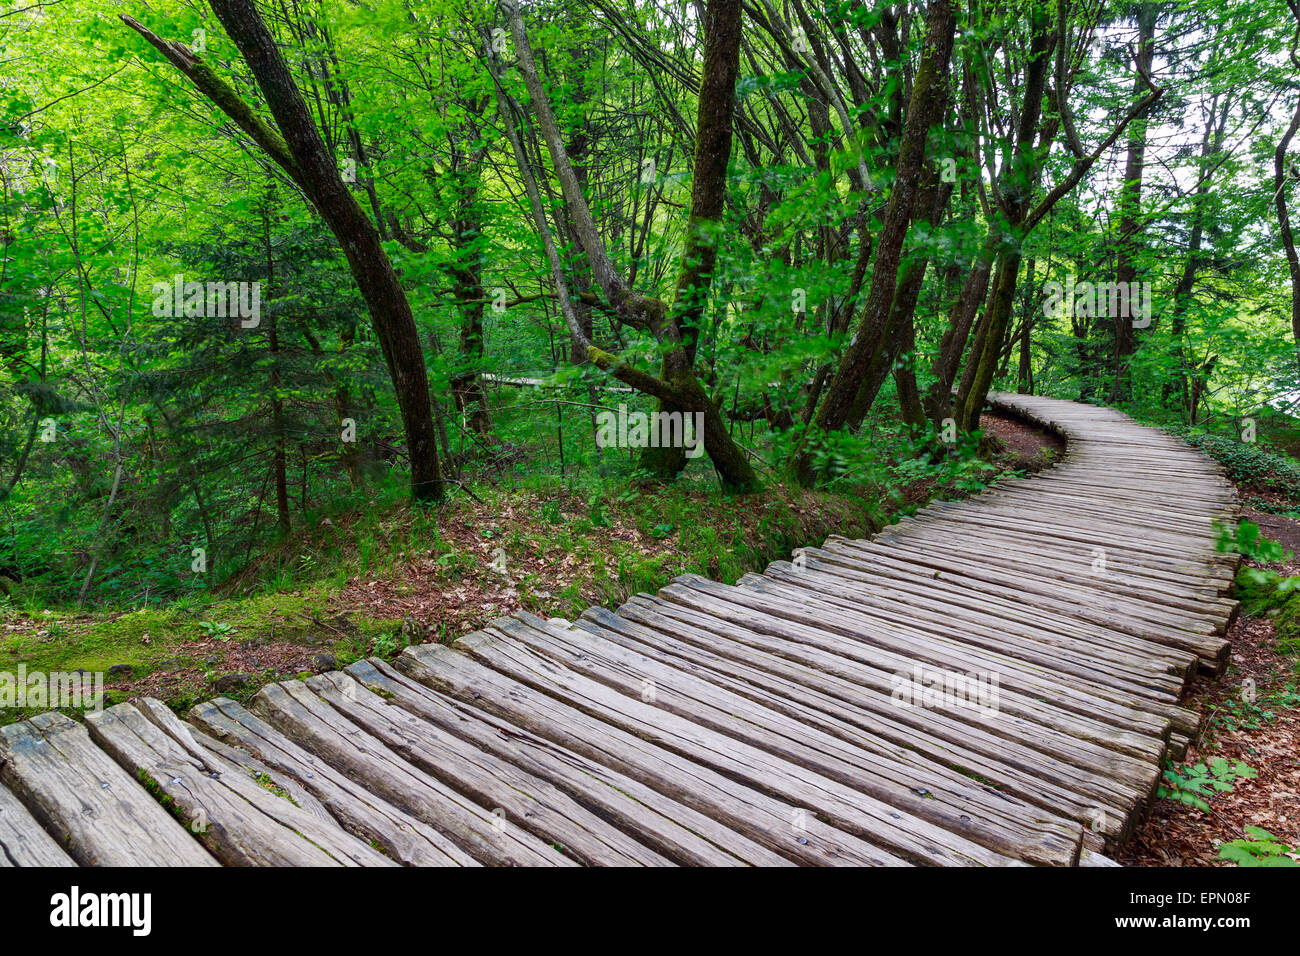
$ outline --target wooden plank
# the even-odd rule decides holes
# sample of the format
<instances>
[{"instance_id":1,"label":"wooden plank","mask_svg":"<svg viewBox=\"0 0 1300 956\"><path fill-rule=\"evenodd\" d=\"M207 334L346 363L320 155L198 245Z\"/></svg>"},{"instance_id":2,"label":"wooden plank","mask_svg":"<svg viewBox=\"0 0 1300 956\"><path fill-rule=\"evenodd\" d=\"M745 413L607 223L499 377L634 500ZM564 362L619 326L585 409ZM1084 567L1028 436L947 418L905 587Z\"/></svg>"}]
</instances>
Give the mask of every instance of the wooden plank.
<instances>
[{"instance_id":1,"label":"wooden plank","mask_svg":"<svg viewBox=\"0 0 1300 956\"><path fill-rule=\"evenodd\" d=\"M1226 665L1229 643L1221 637L1136 620L1095 605L1077 590L1068 594L1047 584L1028 584L1023 580L1007 581L998 574L964 562L938 561L923 554L883 547L874 549L855 545L851 542L828 539L822 550L828 556L833 555L853 566L871 572L883 567L917 578L944 579L974 590L1020 600L1089 623L1098 624L1197 654L1202 669L1217 673Z\"/></svg>"},{"instance_id":2,"label":"wooden plank","mask_svg":"<svg viewBox=\"0 0 1300 956\"><path fill-rule=\"evenodd\" d=\"M962 607L991 608L990 612L1012 621L1024 620L1026 614L1033 620L1035 613L1031 605L1013 605L1004 597L985 598L977 591L956 586L939 579L919 580L912 574L885 567L873 574L851 563L837 563L836 555L816 549L802 549L804 569L799 574L817 573L874 588L883 581L890 587L909 593L916 604L925 605L927 591L940 592ZM1094 686L1091 692L1130 709L1131 717L1112 718L1108 713L1099 715L1104 719L1125 727L1144 727L1148 733L1157 734L1166 721L1185 734L1196 733L1201 717L1196 712L1161 699L1130 699L1127 703L1114 697L1108 688ZM1089 645L1088 631L1079 630L1081 623L1049 612L1039 612L1037 619L1084 645ZM1185 659L1192 664L1199 662L1195 655L1186 654Z\"/></svg>"},{"instance_id":3,"label":"wooden plank","mask_svg":"<svg viewBox=\"0 0 1300 956\"><path fill-rule=\"evenodd\" d=\"M799 572L809 571L831 575L869 593L880 593L917 606L940 606L971 621L992 622L1033 634L1041 640L1057 639L1067 646L1083 647L1112 661L1143 660L1147 671L1172 673L1186 682L1195 671L1199 660L1194 652L1182 650L1033 605L1022 596L1011 594L994 594L942 576L918 577L915 571L884 565L868 571L852 558L818 548L799 548L795 557L801 557ZM788 576L789 562L772 562L781 572L765 576Z\"/></svg>"},{"instance_id":4,"label":"wooden plank","mask_svg":"<svg viewBox=\"0 0 1300 956\"><path fill-rule=\"evenodd\" d=\"M417 866L479 866L479 862L430 825L390 804L299 745L235 701L224 697L196 705L190 712L189 719L234 750L253 755L274 773L286 788L293 785L317 798L339 821L342 826L402 864Z\"/></svg>"},{"instance_id":5,"label":"wooden plank","mask_svg":"<svg viewBox=\"0 0 1300 956\"><path fill-rule=\"evenodd\" d=\"M332 820L326 823L296 805L288 796L280 794L274 781L256 780L215 754L203 750L180 721L166 709L152 712L153 721L128 702L86 715L91 737L129 773L146 782L164 804L189 823L191 831L225 865L268 866L392 866L391 861L337 826Z\"/></svg>"},{"instance_id":6,"label":"wooden plank","mask_svg":"<svg viewBox=\"0 0 1300 956\"><path fill-rule=\"evenodd\" d=\"M968 772L982 775L984 767L993 767L999 759L1023 771L1047 775L1051 780L1088 798L1083 809L1091 819L1097 811L1119 806L1122 817L1132 813L1147 793L1112 776L1084 743L1026 720L985 721L968 708L945 709L898 706L892 695L897 685L893 676L812 645L752 630L740 624L655 599L637 598L620 608L619 615L670 636L674 641L691 642L734 659L744 646L765 656L744 658L776 670L770 659L780 659L800 669L793 672L800 680L844 702L862 708L875 722L885 719L902 725L904 745L917 746L932 738L938 750L961 748L960 755L951 759ZM978 757L965 763L966 747Z\"/></svg>"},{"instance_id":7,"label":"wooden plank","mask_svg":"<svg viewBox=\"0 0 1300 956\"><path fill-rule=\"evenodd\" d=\"M268 723L365 788L439 831L480 862L499 865L576 865L573 860L527 832L505 824L504 819L406 761L380 741L337 713L298 680L267 685L254 697L252 709Z\"/></svg>"},{"instance_id":8,"label":"wooden plank","mask_svg":"<svg viewBox=\"0 0 1300 956\"><path fill-rule=\"evenodd\" d=\"M410 762L484 806L492 806L510 825L522 828L588 866L670 866L670 861L609 824L548 781L488 752L483 751L398 706L391 705L346 674L336 671L307 679L307 687L345 716Z\"/></svg>"},{"instance_id":9,"label":"wooden plank","mask_svg":"<svg viewBox=\"0 0 1300 956\"><path fill-rule=\"evenodd\" d=\"M866 746L857 728L897 747L882 747L880 752L896 754L901 762L935 763L972 781L972 772L1003 796L1010 795L1089 825L1099 818L1107 820L1106 834L1113 839L1121 834L1125 817L1136 807L1136 795L1130 791L1126 807L1111 780L1065 763L1023 741L992 736L980 727L947 719L940 709L902 707L893 699L819 670L686 624L656 613L652 607L629 604L617 615L600 608L589 609L574 625L662 660L675 660L719 684L806 723Z\"/></svg>"},{"instance_id":10,"label":"wooden plank","mask_svg":"<svg viewBox=\"0 0 1300 956\"><path fill-rule=\"evenodd\" d=\"M390 701L487 751L549 780L596 813L679 864L701 866L788 866L794 864L723 824L569 748L544 739L476 708L468 707L400 673L379 659L350 664L346 672Z\"/></svg>"},{"instance_id":11,"label":"wooden plank","mask_svg":"<svg viewBox=\"0 0 1300 956\"><path fill-rule=\"evenodd\" d=\"M1113 729L1105 725L1080 722L1071 713L1056 721L1062 715L1047 702L1009 692L999 687L999 720L983 720L964 707L948 711L954 719L967 723L977 723L996 735L1017 736L1030 733L1058 757L1121 782L1142 798L1153 792L1159 767L1150 757L1149 747L1139 752L1148 756L1147 762L1104 745ZM830 658L820 657L822 665L838 673L892 697L900 682L910 679L916 665L912 659L859 642L842 640L839 635L720 601L705 612L713 621L704 623L726 634L738 626L830 652ZM698 609L701 602L694 598L683 608ZM675 609L664 608L666 613L675 613Z\"/></svg>"},{"instance_id":12,"label":"wooden plank","mask_svg":"<svg viewBox=\"0 0 1300 956\"><path fill-rule=\"evenodd\" d=\"M984 563L966 559L954 551L903 543L884 534L870 541L869 550L912 565L947 574L955 571L972 578L995 584L1008 584L1030 595L1070 603L1076 608L1107 621L1113 626L1141 635L1162 636L1170 640L1199 643L1209 641L1208 635L1219 633L1226 627L1226 619L1184 612L1103 592L1090 586L1039 573L1005 567L993 569Z\"/></svg>"},{"instance_id":13,"label":"wooden plank","mask_svg":"<svg viewBox=\"0 0 1300 956\"><path fill-rule=\"evenodd\" d=\"M69 867L77 865L45 831L32 815L6 787L0 784L0 867Z\"/></svg>"},{"instance_id":14,"label":"wooden plank","mask_svg":"<svg viewBox=\"0 0 1300 956\"><path fill-rule=\"evenodd\" d=\"M706 679L708 674L680 669L674 663L609 641L604 633L554 625L528 614L494 622L491 629L508 636L508 640L566 665L624 694L638 695L648 681L654 686L656 706L808 768L1008 856L1043 865L1072 865L1077 857L1081 835L1077 824L976 782L845 724L834 733L811 714L792 722L788 713Z\"/></svg>"},{"instance_id":15,"label":"wooden plank","mask_svg":"<svg viewBox=\"0 0 1300 956\"><path fill-rule=\"evenodd\" d=\"M981 526L995 532L1011 527L1076 542L1082 547L1116 547L1125 541L1141 541L1153 551L1158 549L1165 557L1185 564L1205 567L1208 574L1222 574L1221 567L1233 560L1215 550L1213 537L1208 527L1204 533L1154 536L1146 528L1146 520L1138 517L1125 518L1122 512L1110 511L1103 517L1065 506L1035 507L1027 499L1022 503L1009 501L1004 507L991 503L936 502L917 512L918 519L936 523L959 520L968 525Z\"/></svg>"},{"instance_id":16,"label":"wooden plank","mask_svg":"<svg viewBox=\"0 0 1300 956\"><path fill-rule=\"evenodd\" d=\"M831 825L800 805L776 799L610 723L606 723L566 703L502 675L472 659L462 648L464 637L453 647L422 645L405 649L396 662L399 668L415 680L513 723L521 728L561 744L617 770L678 801L712 817L788 859L809 865L909 866L908 862Z\"/></svg>"},{"instance_id":17,"label":"wooden plank","mask_svg":"<svg viewBox=\"0 0 1300 956\"><path fill-rule=\"evenodd\" d=\"M338 822L325 806L309 791L303 788L292 776L278 772L246 751L227 744L208 735L191 721L186 726L190 736L205 750L215 754L246 773L249 777L265 785L270 784L311 815L328 824L333 824ZM152 699L139 699L134 702L145 713L146 717L150 716L145 707L159 702Z\"/></svg>"},{"instance_id":18,"label":"wooden plank","mask_svg":"<svg viewBox=\"0 0 1300 956\"><path fill-rule=\"evenodd\" d=\"M1131 697L1158 696L1173 702L1186 683L1182 677L1158 670L1142 672L1135 662L1130 666L1103 653L1077 650L1071 644L1054 639L1039 640L1035 634L982 622L968 622L966 615L949 614L940 619L909 602L892 597L886 589L876 587L845 587L843 581L801 572L785 575L780 574L747 576L736 586L768 595L782 595L798 601L808 600L897 622L955 643L1013 658L1023 664L1046 668L1097 687L1109 687L1116 693Z\"/></svg>"},{"instance_id":19,"label":"wooden plank","mask_svg":"<svg viewBox=\"0 0 1300 956\"><path fill-rule=\"evenodd\" d=\"M0 728L0 776L38 822L77 863L84 866L212 866L217 864L196 838L163 808L138 782L92 742L84 726L61 714L52 712Z\"/></svg>"},{"instance_id":20,"label":"wooden plank","mask_svg":"<svg viewBox=\"0 0 1300 956\"><path fill-rule=\"evenodd\" d=\"M1107 759L1113 772L1145 780L1151 770L1152 753L1168 735L1168 724L1150 728L1152 718L1087 691L1046 669L1029 667L1009 658L924 635L902 625L807 600L803 605L750 590L727 588L693 575L684 575L660 592L660 597L689 606L707 605L709 610L748 626L774 628L792 638L811 641L833 652L886 669L892 674L908 674L920 663L956 673L989 673L998 675L1000 714L1033 720L1108 750ZM1150 729L1145 733L1131 727L1145 723Z\"/></svg>"},{"instance_id":21,"label":"wooden plank","mask_svg":"<svg viewBox=\"0 0 1300 956\"><path fill-rule=\"evenodd\" d=\"M802 550L799 567L785 561L771 562L760 577L748 574L736 583L741 587L765 578L847 599L881 602L881 606L907 612L908 621L924 629L944 633L951 620L972 640L995 649L1007 646L1003 636L1008 636L1058 660L1078 666L1090 662L1113 682L1118 675L1127 674L1129 683L1144 687L1156 697L1175 701L1186 685L1198 662L1195 655L1082 624L1074 620L954 588L940 582L846 573L844 566L816 559L814 551Z\"/></svg>"},{"instance_id":22,"label":"wooden plank","mask_svg":"<svg viewBox=\"0 0 1300 956\"><path fill-rule=\"evenodd\" d=\"M881 532L887 538L961 553L1006 567L1023 568L1028 564L1036 572L1096 589L1112 591L1125 597L1195 612L1220 604L1217 589L1207 586L1203 576L1197 576L1195 585L1187 583L1187 578L1148 570L1126 562L1123 557L1133 551L1113 545L1102 550L1106 562L1101 570L1095 569L1098 548L1053 545L1040 535L1017 533L1013 528L994 528L981 524L905 518Z\"/></svg>"},{"instance_id":23,"label":"wooden plank","mask_svg":"<svg viewBox=\"0 0 1300 956\"><path fill-rule=\"evenodd\" d=\"M827 819L837 827L916 863L936 865L1010 865L1015 861L902 810L856 791L823 775L675 715L635 697L622 695L591 679L501 639L499 634L479 632L457 643L484 664L518 682L533 686L613 725L672 750L699 765L706 766Z\"/></svg>"}]
</instances>

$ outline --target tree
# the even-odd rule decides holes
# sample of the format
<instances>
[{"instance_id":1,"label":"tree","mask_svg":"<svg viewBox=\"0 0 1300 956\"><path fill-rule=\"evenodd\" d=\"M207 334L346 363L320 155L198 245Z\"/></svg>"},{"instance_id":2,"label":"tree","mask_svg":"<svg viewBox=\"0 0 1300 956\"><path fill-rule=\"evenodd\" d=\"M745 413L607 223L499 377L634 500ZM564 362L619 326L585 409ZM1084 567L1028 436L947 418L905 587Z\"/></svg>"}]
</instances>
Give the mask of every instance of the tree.
<instances>
[{"instance_id":1,"label":"tree","mask_svg":"<svg viewBox=\"0 0 1300 956\"><path fill-rule=\"evenodd\" d=\"M402 417L411 465L412 498L434 502L444 495L422 346L409 302L380 239L379 232L344 184L335 159L328 151L276 43L251 0L212 0L211 6L247 62L279 127L279 133L262 120L232 87L184 45L160 38L128 15L121 19L144 37L265 151L302 191L337 238L368 309L395 389Z\"/></svg>"},{"instance_id":2,"label":"tree","mask_svg":"<svg viewBox=\"0 0 1300 956\"><path fill-rule=\"evenodd\" d=\"M754 491L760 483L744 451L730 438L718 407L697 379L693 368L698 330L716 259L717 226L725 196L727 166L732 138L731 119L738 69L741 32L741 0L708 0L700 23L704 42L703 69L697 121L694 175L690 215L673 306L633 290L613 268L572 166L539 75L519 8L512 0L500 0L514 41L518 66L562 191L565 205L598 284L610 306L624 324L652 333L664 346L661 374L655 377L591 343L577 318L537 195L533 202L535 222L547 245L554 279L570 335L583 344L592 363L629 385L659 400L663 409L702 414L704 444L725 488L738 492ZM516 136L514 142L521 175L531 183L533 178Z\"/></svg>"}]
</instances>

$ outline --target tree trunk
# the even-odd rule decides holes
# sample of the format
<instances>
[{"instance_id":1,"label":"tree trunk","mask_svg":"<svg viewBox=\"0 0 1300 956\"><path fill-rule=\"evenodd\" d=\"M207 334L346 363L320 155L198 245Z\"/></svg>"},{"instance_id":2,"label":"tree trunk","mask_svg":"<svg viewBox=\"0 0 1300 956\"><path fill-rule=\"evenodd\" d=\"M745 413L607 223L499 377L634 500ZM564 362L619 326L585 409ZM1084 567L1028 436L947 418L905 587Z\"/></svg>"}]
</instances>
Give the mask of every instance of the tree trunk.
<instances>
[{"instance_id":1,"label":"tree trunk","mask_svg":"<svg viewBox=\"0 0 1300 956\"><path fill-rule=\"evenodd\" d=\"M1298 99L1292 120L1275 150L1274 159L1274 171L1275 205L1278 214L1279 230L1287 262L1291 286L1291 314L1293 334L1297 347L1297 359L1300 363L1300 255L1298 255L1289 214L1286 189L1289 184L1300 178L1296 176L1294 163L1290 172L1286 167L1287 155L1290 145L1300 128L1300 99Z\"/></svg>"},{"instance_id":2,"label":"tree trunk","mask_svg":"<svg viewBox=\"0 0 1300 956\"><path fill-rule=\"evenodd\" d=\"M1120 212L1116 280L1125 289L1137 279L1137 269L1135 260L1139 244L1141 200L1147 133L1147 123L1144 116L1138 116L1129 125L1124 179L1118 204ZM1127 372L1129 360L1136 349L1132 315L1113 316L1115 340L1113 400L1122 401L1128 398L1130 388ZM1138 73L1134 81L1133 100L1141 100L1144 86L1143 73L1149 74L1154 56L1154 36L1157 11L1154 1L1145 0L1139 5L1137 16L1139 30ZM1120 308L1119 312L1132 312Z\"/></svg>"},{"instance_id":3,"label":"tree trunk","mask_svg":"<svg viewBox=\"0 0 1300 956\"><path fill-rule=\"evenodd\" d=\"M266 258L267 287L265 296L268 345L270 356L271 412L273 440L273 478L276 492L277 528L282 535L288 535L291 529L291 520L288 501L286 435L283 405L280 395L282 380L280 365L280 348L277 318L271 305L274 295L275 276L271 237L271 215L274 199L274 183L271 184L263 210L264 246Z\"/></svg>"},{"instance_id":4,"label":"tree trunk","mask_svg":"<svg viewBox=\"0 0 1300 956\"><path fill-rule=\"evenodd\" d=\"M949 312L949 323L932 364L932 370L935 380L928 393L926 405L928 415L937 427L952 414L953 400L952 392L975 318L988 295L991 274L996 255L999 234L995 226L986 238ZM982 338L977 334L976 347L982 344Z\"/></svg>"},{"instance_id":5,"label":"tree trunk","mask_svg":"<svg viewBox=\"0 0 1300 956\"><path fill-rule=\"evenodd\" d=\"M159 38L130 17L121 18L154 45L207 96L257 142L297 184L337 238L368 309L396 393L412 468L412 495L417 500L439 500L444 492L437 453L425 362L411 308L374 225L346 187L275 42L251 0L210 0L210 5L246 61L277 123L279 134L253 112L229 84L185 46Z\"/></svg>"},{"instance_id":6,"label":"tree trunk","mask_svg":"<svg viewBox=\"0 0 1300 956\"><path fill-rule=\"evenodd\" d=\"M1018 368L1017 372L1018 390L1020 394L1033 394L1031 355L1032 331L1034 326L1035 306L1033 298L1036 263L1035 258L1029 258L1026 278L1030 293L1023 299L1022 325L1019 343Z\"/></svg>"},{"instance_id":7,"label":"tree trunk","mask_svg":"<svg viewBox=\"0 0 1300 956\"><path fill-rule=\"evenodd\" d=\"M840 429L850 421L856 397L879 354L885 347L888 322L896 293L901 252L921 186L929 130L941 118L956 23L951 0L930 0L927 34L911 95L898 156L895 179L876 246L872 278L862 316L812 425L813 435L808 436L794 467L799 482L810 485L815 478L812 465L816 434Z\"/></svg>"},{"instance_id":8,"label":"tree trunk","mask_svg":"<svg viewBox=\"0 0 1300 956\"><path fill-rule=\"evenodd\" d=\"M1054 42L1062 42L1051 29L1047 11L1039 8L1031 12L1031 36L1024 97L1014 151L1008 168L1001 170L1007 228L992 297L984 321L982 346L971 357L971 373L966 379L967 384L957 401L955 417L959 428L968 432L976 429L1000 358L1014 301L1030 203L1040 178L1041 164L1034 145L1041 116L1049 63Z\"/></svg>"}]
</instances>

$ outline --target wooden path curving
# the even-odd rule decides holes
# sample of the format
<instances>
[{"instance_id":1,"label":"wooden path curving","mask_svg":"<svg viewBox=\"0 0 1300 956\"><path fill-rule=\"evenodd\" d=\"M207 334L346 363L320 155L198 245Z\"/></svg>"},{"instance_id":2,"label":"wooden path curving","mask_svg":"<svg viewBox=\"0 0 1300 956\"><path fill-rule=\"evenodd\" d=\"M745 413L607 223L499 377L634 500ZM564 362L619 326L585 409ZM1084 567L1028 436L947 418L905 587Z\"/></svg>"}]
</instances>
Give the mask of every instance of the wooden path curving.
<instances>
[{"instance_id":1,"label":"wooden path curving","mask_svg":"<svg viewBox=\"0 0 1300 956\"><path fill-rule=\"evenodd\" d=\"M701 865L1109 865L1106 852L1124 840L1154 794L1163 760L1183 753L1201 718L1178 703L1194 673L1224 668L1235 558L1214 551L1212 520L1236 516L1234 492L1213 463L1169 436L1138 426L1116 411L1033 397L999 395L995 404L1061 432L1069 442L1065 461L1040 476L1007 481L972 501L934 504L867 541L834 537L728 587L690 574L613 612L593 608L572 623L515 614L451 645L408 647L394 667L377 660L260 690L249 709L225 698L198 705L184 722L155 700L116 705L79 723L53 713L0 729L0 864Z\"/></svg>"}]
</instances>

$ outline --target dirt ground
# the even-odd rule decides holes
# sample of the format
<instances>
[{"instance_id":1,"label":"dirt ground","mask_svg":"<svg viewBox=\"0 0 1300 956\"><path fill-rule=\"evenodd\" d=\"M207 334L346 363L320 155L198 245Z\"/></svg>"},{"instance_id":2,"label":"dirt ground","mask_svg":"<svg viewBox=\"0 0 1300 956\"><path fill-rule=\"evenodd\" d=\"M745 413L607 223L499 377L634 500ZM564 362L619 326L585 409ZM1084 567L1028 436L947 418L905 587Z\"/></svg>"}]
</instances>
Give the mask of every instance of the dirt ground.
<instances>
[{"instance_id":1,"label":"dirt ground","mask_svg":"<svg viewBox=\"0 0 1300 956\"><path fill-rule=\"evenodd\" d=\"M1013 460L1013 467L1036 469L1058 457L1065 450L1065 443L1059 436L1010 416L999 413L987 412L980 419L981 430L997 439L1004 454Z\"/></svg>"}]
</instances>

